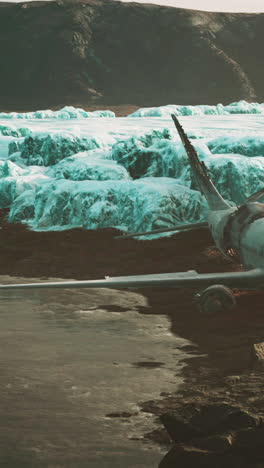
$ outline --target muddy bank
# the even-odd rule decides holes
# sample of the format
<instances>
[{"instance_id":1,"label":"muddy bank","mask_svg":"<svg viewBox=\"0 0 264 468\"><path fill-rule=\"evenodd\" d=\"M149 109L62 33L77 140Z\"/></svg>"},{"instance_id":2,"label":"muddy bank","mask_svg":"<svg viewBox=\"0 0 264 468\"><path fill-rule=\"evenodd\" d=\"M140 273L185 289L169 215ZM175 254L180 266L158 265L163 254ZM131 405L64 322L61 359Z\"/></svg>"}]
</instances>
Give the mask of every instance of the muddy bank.
<instances>
[{"instance_id":1,"label":"muddy bank","mask_svg":"<svg viewBox=\"0 0 264 468\"><path fill-rule=\"evenodd\" d=\"M256 343L263 341L264 331L263 298L262 293L235 291L238 304L236 310L231 314L204 316L197 312L191 291L187 290L159 289L146 289L142 292L147 299L149 307L141 310L142 314L163 314L168 316L171 324L171 332L195 344L186 351L196 359L188 359L187 364L183 371L185 382L177 392L162 392L160 398L141 402L141 409L157 416L177 408L187 403L201 403L224 402L236 405L264 417L263 392L264 375L261 365L256 366L252 357L252 346ZM107 276L180 271L195 269L200 272L223 271L233 271L241 268L222 257L214 247L210 234L203 230L178 234L171 237L149 242L130 239L124 240L115 239L118 231L110 229L99 230L95 232L78 229L61 232L31 232L21 225L12 225L5 222L7 211L2 209L1 214L0 247L0 275L47 278L52 277L86 279L95 279ZM146 439L168 444L168 438L160 422L158 430L145 435Z\"/></svg>"}]
</instances>

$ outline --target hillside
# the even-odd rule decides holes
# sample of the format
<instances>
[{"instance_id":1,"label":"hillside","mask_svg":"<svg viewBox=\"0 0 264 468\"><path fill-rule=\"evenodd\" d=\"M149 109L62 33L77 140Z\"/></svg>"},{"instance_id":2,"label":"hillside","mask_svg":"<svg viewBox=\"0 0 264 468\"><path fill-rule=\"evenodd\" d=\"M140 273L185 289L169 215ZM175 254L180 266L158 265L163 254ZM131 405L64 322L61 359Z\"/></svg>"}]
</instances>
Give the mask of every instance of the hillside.
<instances>
[{"instance_id":1,"label":"hillside","mask_svg":"<svg viewBox=\"0 0 264 468\"><path fill-rule=\"evenodd\" d=\"M0 43L1 65L0 81L1 87L0 97L1 109L36 108L66 104L84 105L111 105L132 104L140 106L173 103L193 104L227 102L243 99L260 101L264 99L264 68L263 64L264 14L247 14L213 13L151 5L116 2L105 0L60 1L50 2L0 3Z\"/></svg>"}]
</instances>

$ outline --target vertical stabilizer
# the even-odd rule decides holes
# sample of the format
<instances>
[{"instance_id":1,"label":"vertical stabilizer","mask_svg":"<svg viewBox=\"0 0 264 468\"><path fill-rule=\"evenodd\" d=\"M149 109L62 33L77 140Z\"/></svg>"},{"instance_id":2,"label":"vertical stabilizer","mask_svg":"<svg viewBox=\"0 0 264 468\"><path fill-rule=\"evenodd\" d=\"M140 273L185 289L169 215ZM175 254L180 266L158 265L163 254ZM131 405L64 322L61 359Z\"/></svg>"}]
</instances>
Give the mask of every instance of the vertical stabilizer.
<instances>
[{"instance_id":1,"label":"vertical stabilizer","mask_svg":"<svg viewBox=\"0 0 264 468\"><path fill-rule=\"evenodd\" d=\"M221 210L230 208L230 206L222 197L216 188L208 175L206 167L204 163L199 160L197 153L184 131L178 120L174 114L171 114L172 118L179 134L189 159L192 170L196 181L201 192L205 197L211 210Z\"/></svg>"}]
</instances>

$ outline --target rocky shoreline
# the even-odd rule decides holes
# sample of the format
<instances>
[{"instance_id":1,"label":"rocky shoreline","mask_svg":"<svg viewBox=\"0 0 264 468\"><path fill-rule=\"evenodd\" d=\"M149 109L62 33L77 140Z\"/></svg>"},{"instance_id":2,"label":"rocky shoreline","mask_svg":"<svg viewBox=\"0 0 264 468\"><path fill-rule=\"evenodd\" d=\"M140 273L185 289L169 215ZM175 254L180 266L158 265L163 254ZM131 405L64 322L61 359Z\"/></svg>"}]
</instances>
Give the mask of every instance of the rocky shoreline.
<instances>
[{"instance_id":1,"label":"rocky shoreline","mask_svg":"<svg viewBox=\"0 0 264 468\"><path fill-rule=\"evenodd\" d=\"M263 297L261 293L235 291L238 305L232 315L204 316L197 311L190 290L147 289L142 292L149 301L148 314L165 314L171 319L171 332L192 341L193 345L188 347L188 354L183 371L185 381L179 393L161 393L160 399L141 403L141 411L153 413L159 420L159 429L145 436L146 442L150 439L172 448L160 464L160 468L167 468L179 465L189 467L195 466L264 467L264 450L263 445L264 429L261 419L264 415L263 385L264 381L262 344L264 328L263 307ZM194 269L201 272L234 270L241 268L224 259L214 247L210 234L203 230L192 233L183 233L150 242L130 239L118 240L114 238L119 231L112 229L92 231L81 229L58 232L33 232L19 224L6 223L7 210L1 210L0 249L0 274L16 276L47 278L52 277L84 279L92 279L118 275L166 272Z\"/></svg>"}]
</instances>

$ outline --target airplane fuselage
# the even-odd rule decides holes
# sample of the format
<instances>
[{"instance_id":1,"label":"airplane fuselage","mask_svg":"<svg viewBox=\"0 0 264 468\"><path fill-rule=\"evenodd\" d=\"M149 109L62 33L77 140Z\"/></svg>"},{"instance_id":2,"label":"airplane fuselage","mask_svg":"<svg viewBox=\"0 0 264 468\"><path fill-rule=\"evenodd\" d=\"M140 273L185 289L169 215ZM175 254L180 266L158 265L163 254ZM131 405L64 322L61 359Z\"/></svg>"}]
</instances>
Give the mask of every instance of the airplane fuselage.
<instances>
[{"instance_id":1,"label":"airplane fuselage","mask_svg":"<svg viewBox=\"0 0 264 468\"><path fill-rule=\"evenodd\" d=\"M208 216L208 224L217 247L224 255L232 258L239 263L243 265L245 269L258 268L264 268L264 204L255 202L251 202L238 207L233 207L223 210L209 211Z\"/></svg>"}]
</instances>

